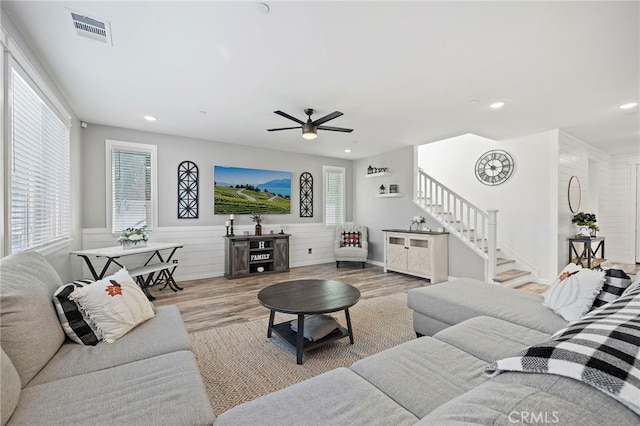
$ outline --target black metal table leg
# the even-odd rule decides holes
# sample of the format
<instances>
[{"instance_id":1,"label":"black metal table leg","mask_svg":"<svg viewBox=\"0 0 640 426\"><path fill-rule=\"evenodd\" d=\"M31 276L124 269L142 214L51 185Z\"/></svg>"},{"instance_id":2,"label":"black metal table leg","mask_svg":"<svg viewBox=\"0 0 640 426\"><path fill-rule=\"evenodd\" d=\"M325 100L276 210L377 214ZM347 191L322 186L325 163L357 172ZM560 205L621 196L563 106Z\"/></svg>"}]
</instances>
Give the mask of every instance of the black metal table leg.
<instances>
[{"instance_id":1,"label":"black metal table leg","mask_svg":"<svg viewBox=\"0 0 640 426\"><path fill-rule=\"evenodd\" d=\"M267 336L269 338L271 338L272 334L272 330L274 322L275 315L275 311L271 309L270 314L269 323L268 327Z\"/></svg>"},{"instance_id":2,"label":"black metal table leg","mask_svg":"<svg viewBox=\"0 0 640 426\"><path fill-rule=\"evenodd\" d=\"M304 344L304 314L298 314L298 321L297 319L298 324L296 346L296 350L297 364L303 364Z\"/></svg>"},{"instance_id":3,"label":"black metal table leg","mask_svg":"<svg viewBox=\"0 0 640 426\"><path fill-rule=\"evenodd\" d=\"M347 324L347 328L350 342L350 344L354 344L353 330L352 329L349 311L348 309L345 309L345 316Z\"/></svg>"}]
</instances>

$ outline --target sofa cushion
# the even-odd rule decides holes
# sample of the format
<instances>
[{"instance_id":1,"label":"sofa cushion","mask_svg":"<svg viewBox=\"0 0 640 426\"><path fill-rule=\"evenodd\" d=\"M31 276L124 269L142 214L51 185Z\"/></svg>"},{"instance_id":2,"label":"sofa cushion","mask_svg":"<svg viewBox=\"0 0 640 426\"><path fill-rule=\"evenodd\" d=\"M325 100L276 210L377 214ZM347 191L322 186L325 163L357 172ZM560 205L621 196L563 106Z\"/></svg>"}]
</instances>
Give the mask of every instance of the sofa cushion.
<instances>
[{"instance_id":1,"label":"sofa cushion","mask_svg":"<svg viewBox=\"0 0 640 426\"><path fill-rule=\"evenodd\" d=\"M292 425L361 425L366 426L383 423L391 425L413 425L419 420L385 395L375 387L348 369L338 368L235 407L223 413L216 419L215 426L232 425L244 426L249 425L273 426Z\"/></svg>"},{"instance_id":2,"label":"sofa cushion","mask_svg":"<svg viewBox=\"0 0 640 426\"><path fill-rule=\"evenodd\" d=\"M488 378L482 373L487 363L455 347L431 337L422 337L386 350L358 361L351 366L352 370L382 391L390 398L419 418L423 417L440 405L484 382Z\"/></svg>"},{"instance_id":3,"label":"sofa cushion","mask_svg":"<svg viewBox=\"0 0 640 426\"><path fill-rule=\"evenodd\" d=\"M532 373L540 373L566 376L593 386L625 404L640 415L640 353L638 347L640 343L640 294L635 295L631 294L599 308L554 334L550 339L527 348L518 355L495 361L487 367L486 371L491 374L498 374L505 371L514 371Z\"/></svg>"},{"instance_id":4,"label":"sofa cushion","mask_svg":"<svg viewBox=\"0 0 640 426\"><path fill-rule=\"evenodd\" d=\"M211 424L215 417L207 397L193 353L189 351L179 351L111 368L25 388L11 420L14 424L43 425L164 425Z\"/></svg>"},{"instance_id":5,"label":"sofa cushion","mask_svg":"<svg viewBox=\"0 0 640 426\"><path fill-rule=\"evenodd\" d=\"M604 284L604 271L600 271L582 268L581 266L573 264L569 264L552 284L544 295L544 305L551 309L568 321L574 321L589 311L596 297L601 290Z\"/></svg>"},{"instance_id":6,"label":"sofa cushion","mask_svg":"<svg viewBox=\"0 0 640 426\"><path fill-rule=\"evenodd\" d=\"M477 316L488 316L500 319L547 333L553 333L567 324L565 320L543 305L541 296L468 278L461 278L446 282L409 290L407 306L425 317L437 319L441 324L453 325ZM414 324L414 330L420 331Z\"/></svg>"},{"instance_id":7,"label":"sofa cushion","mask_svg":"<svg viewBox=\"0 0 640 426\"><path fill-rule=\"evenodd\" d=\"M69 295L77 288L80 288L92 283L92 280L78 280L65 284L56 290L53 297L54 305L65 334L73 341L79 344L96 345L100 340L97 335L97 332L90 321L73 300L69 299Z\"/></svg>"},{"instance_id":8,"label":"sofa cushion","mask_svg":"<svg viewBox=\"0 0 640 426\"><path fill-rule=\"evenodd\" d=\"M98 332L101 340L107 343L112 343L138 325L154 316L153 306L130 275L127 270L123 268L114 274L104 278L88 286L78 288L69 295L70 299L76 302L79 307L93 324Z\"/></svg>"},{"instance_id":9,"label":"sofa cushion","mask_svg":"<svg viewBox=\"0 0 640 426\"><path fill-rule=\"evenodd\" d=\"M593 426L609 425L628 426L640 424L640 418L623 405L604 394L587 385L568 378L549 375L514 373L505 373L482 384L468 392L444 404L419 421L417 425L472 425L547 424Z\"/></svg>"},{"instance_id":10,"label":"sofa cushion","mask_svg":"<svg viewBox=\"0 0 640 426\"><path fill-rule=\"evenodd\" d=\"M55 354L65 340L65 335L57 316L52 300L52 294L63 284L56 272L42 255L35 252L23 252L0 259L0 341L0 345L10 358L18 373L22 386L26 386L29 382Z\"/></svg>"},{"instance_id":11,"label":"sofa cushion","mask_svg":"<svg viewBox=\"0 0 640 426\"><path fill-rule=\"evenodd\" d=\"M2 349L0 356L0 375L2 382L0 389L0 424L4 426L8 421L15 409L19 400L21 391L21 386L20 379L16 370L11 361Z\"/></svg>"},{"instance_id":12,"label":"sofa cushion","mask_svg":"<svg viewBox=\"0 0 640 426\"><path fill-rule=\"evenodd\" d=\"M613 268L605 269L605 280L602 289L598 294L595 299L591 309L597 308L615 300L620 297L621 297L624 292L631 284L631 278L621 269Z\"/></svg>"},{"instance_id":13,"label":"sofa cushion","mask_svg":"<svg viewBox=\"0 0 640 426\"><path fill-rule=\"evenodd\" d=\"M443 330L433 336L434 338L447 343L489 363L499 358L517 354L528 346L547 340L551 335L492 317L481 316L467 320Z\"/></svg>"},{"instance_id":14,"label":"sofa cushion","mask_svg":"<svg viewBox=\"0 0 640 426\"><path fill-rule=\"evenodd\" d=\"M62 345L59 351L31 382L30 386L100 370L176 351L187 350L190 346L189 337L178 309L175 305L156 307L156 314L153 319L142 324L132 330L124 336L111 344L101 343L96 346L86 346L68 342Z\"/></svg>"}]
</instances>

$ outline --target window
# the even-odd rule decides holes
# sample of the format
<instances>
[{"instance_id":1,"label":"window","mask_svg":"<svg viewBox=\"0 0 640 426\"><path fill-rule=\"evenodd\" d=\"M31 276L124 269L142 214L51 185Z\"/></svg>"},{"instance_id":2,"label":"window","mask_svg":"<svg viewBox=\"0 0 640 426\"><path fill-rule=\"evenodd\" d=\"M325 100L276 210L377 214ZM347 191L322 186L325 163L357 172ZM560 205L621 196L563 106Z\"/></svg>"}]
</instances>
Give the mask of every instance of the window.
<instances>
[{"instance_id":1,"label":"window","mask_svg":"<svg viewBox=\"0 0 640 426\"><path fill-rule=\"evenodd\" d=\"M323 166L324 198L324 221L325 225L340 225L344 223L345 215L345 169L340 167Z\"/></svg>"},{"instance_id":2,"label":"window","mask_svg":"<svg viewBox=\"0 0 640 426\"><path fill-rule=\"evenodd\" d=\"M112 232L119 233L129 227L138 227L146 226L148 230L152 230L156 224L157 212L156 195L156 146L152 145L106 140L107 173L107 194L110 201L107 214Z\"/></svg>"},{"instance_id":3,"label":"window","mask_svg":"<svg viewBox=\"0 0 640 426\"><path fill-rule=\"evenodd\" d=\"M39 87L15 62L11 61L8 84L9 94L8 100L10 119L9 123L10 161L9 185L10 189L9 211L10 219L10 244L12 253L70 239L70 120L67 113L55 107L41 91L49 89Z\"/></svg>"}]
</instances>

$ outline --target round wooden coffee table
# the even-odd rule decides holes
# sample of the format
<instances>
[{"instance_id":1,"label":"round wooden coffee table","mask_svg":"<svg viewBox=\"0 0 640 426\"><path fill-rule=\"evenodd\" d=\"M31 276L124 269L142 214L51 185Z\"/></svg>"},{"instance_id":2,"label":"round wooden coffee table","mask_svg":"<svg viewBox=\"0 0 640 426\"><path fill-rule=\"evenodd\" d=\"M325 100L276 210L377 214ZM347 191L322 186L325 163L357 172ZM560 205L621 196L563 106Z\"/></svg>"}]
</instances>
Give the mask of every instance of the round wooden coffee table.
<instances>
[{"instance_id":1,"label":"round wooden coffee table","mask_svg":"<svg viewBox=\"0 0 640 426\"><path fill-rule=\"evenodd\" d=\"M271 285L261 290L258 294L258 299L262 305L271 310L267 334L268 339L272 336L272 331L279 335L296 348L297 364L303 364L303 352L316 348L325 344L348 336L352 345L354 340L349 312L349 308L357 303L360 297L360 291L352 286L338 281L309 279L307 280L294 280ZM311 341L304 339L304 321L305 315L324 314L344 310L347 326L347 330L341 327L336 331L316 341ZM297 315L298 332L292 331L290 321L274 325L275 312Z\"/></svg>"}]
</instances>

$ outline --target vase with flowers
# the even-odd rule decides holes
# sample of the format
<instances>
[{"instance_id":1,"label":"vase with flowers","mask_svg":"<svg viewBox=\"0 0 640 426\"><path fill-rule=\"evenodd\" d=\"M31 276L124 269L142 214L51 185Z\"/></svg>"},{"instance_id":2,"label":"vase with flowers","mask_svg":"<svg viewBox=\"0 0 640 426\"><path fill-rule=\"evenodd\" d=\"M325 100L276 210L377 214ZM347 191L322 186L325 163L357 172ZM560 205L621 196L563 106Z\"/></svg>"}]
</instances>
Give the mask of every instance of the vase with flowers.
<instances>
[{"instance_id":1,"label":"vase with flowers","mask_svg":"<svg viewBox=\"0 0 640 426\"><path fill-rule=\"evenodd\" d=\"M123 249L128 249L141 247L145 247L147 243L148 239L147 234L147 229L146 224L144 227L138 228L131 227L124 230L118 239L118 242L122 245Z\"/></svg>"},{"instance_id":2,"label":"vase with flowers","mask_svg":"<svg viewBox=\"0 0 640 426\"><path fill-rule=\"evenodd\" d=\"M414 216L411 222L409 229L411 232L413 225L416 225L416 229L414 230L419 231L420 229L420 225L423 223L425 223L425 218L421 216Z\"/></svg>"},{"instance_id":3,"label":"vase with flowers","mask_svg":"<svg viewBox=\"0 0 640 426\"><path fill-rule=\"evenodd\" d=\"M262 227L261 223L264 219L263 215L258 214L254 213L250 216L255 223L256 221L255 230L255 235L258 236L262 235Z\"/></svg>"},{"instance_id":4,"label":"vase with flowers","mask_svg":"<svg viewBox=\"0 0 640 426\"><path fill-rule=\"evenodd\" d=\"M572 223L578 227L578 231L577 235L585 237L595 237L598 230L599 232L599 228L597 224L596 215L592 213L578 212L572 219Z\"/></svg>"}]
</instances>

